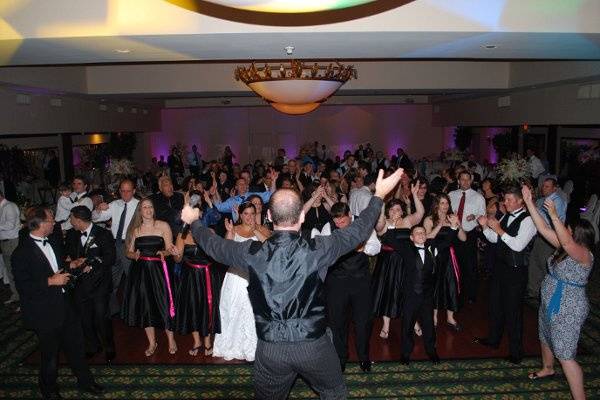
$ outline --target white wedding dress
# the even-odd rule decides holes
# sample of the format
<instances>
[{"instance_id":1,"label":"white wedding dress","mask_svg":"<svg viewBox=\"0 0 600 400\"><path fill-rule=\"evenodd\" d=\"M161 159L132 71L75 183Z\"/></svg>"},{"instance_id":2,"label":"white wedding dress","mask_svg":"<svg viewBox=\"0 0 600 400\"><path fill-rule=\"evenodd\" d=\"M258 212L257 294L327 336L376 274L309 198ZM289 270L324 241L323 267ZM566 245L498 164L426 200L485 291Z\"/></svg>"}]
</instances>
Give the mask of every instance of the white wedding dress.
<instances>
[{"instance_id":1,"label":"white wedding dress","mask_svg":"<svg viewBox=\"0 0 600 400\"><path fill-rule=\"evenodd\" d=\"M230 266L223 281L219 306L221 326L221 333L215 335L213 350L213 357L221 357L227 360L236 359L250 361L254 361L257 343L257 339L254 315L247 291L248 283L248 273L239 269L234 266ZM259 240L255 237L246 238L236 234L234 240L238 242L249 240Z\"/></svg>"}]
</instances>

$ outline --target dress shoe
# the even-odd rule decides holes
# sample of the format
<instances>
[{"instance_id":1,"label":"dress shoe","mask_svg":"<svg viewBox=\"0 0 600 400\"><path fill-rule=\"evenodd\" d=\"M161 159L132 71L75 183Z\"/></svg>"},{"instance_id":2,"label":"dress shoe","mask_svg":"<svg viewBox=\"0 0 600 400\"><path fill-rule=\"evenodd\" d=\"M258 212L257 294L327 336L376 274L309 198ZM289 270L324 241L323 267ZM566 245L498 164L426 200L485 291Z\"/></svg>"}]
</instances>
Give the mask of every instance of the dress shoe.
<instances>
[{"instance_id":1,"label":"dress shoe","mask_svg":"<svg viewBox=\"0 0 600 400\"><path fill-rule=\"evenodd\" d=\"M498 344L494 344L489 341L488 338L485 338L475 337L473 341L475 343L494 349L498 349L499 347L499 345Z\"/></svg>"},{"instance_id":2,"label":"dress shoe","mask_svg":"<svg viewBox=\"0 0 600 400\"><path fill-rule=\"evenodd\" d=\"M116 357L116 353L113 351L106 351L105 356L106 361L108 365L112 364L112 362Z\"/></svg>"},{"instance_id":3,"label":"dress shoe","mask_svg":"<svg viewBox=\"0 0 600 400\"><path fill-rule=\"evenodd\" d=\"M359 363L360 367L363 372L370 372L371 370L371 361L364 361Z\"/></svg>"},{"instance_id":4,"label":"dress shoe","mask_svg":"<svg viewBox=\"0 0 600 400\"><path fill-rule=\"evenodd\" d=\"M93 383L89 385L84 387L80 387L80 391L96 396L101 395L105 392L105 389L101 386L96 383Z\"/></svg>"},{"instance_id":5,"label":"dress shoe","mask_svg":"<svg viewBox=\"0 0 600 400\"><path fill-rule=\"evenodd\" d=\"M410 361L410 357L408 356L403 355L402 357L401 355L400 363L404 365L409 365Z\"/></svg>"},{"instance_id":6,"label":"dress shoe","mask_svg":"<svg viewBox=\"0 0 600 400\"><path fill-rule=\"evenodd\" d=\"M461 332L462 330L462 329L461 325L457 322L453 323L447 322L447 325L448 327L456 332Z\"/></svg>"},{"instance_id":7,"label":"dress shoe","mask_svg":"<svg viewBox=\"0 0 600 400\"><path fill-rule=\"evenodd\" d=\"M518 356L510 356L506 358L507 361L513 364L517 365L521 363L522 361L522 357Z\"/></svg>"},{"instance_id":8,"label":"dress shoe","mask_svg":"<svg viewBox=\"0 0 600 400\"><path fill-rule=\"evenodd\" d=\"M431 362L435 364L439 363L440 361L440 359L437 353L438 352L433 352L435 353L428 354L428 356Z\"/></svg>"}]
</instances>

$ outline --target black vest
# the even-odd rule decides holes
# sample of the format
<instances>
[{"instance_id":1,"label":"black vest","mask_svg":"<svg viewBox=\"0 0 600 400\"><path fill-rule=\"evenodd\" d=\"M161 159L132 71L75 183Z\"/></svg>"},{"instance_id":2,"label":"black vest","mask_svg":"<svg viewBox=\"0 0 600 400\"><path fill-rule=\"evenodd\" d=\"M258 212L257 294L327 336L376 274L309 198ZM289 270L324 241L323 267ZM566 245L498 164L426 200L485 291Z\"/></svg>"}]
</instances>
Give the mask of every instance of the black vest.
<instances>
[{"instance_id":1,"label":"black vest","mask_svg":"<svg viewBox=\"0 0 600 400\"><path fill-rule=\"evenodd\" d=\"M425 255L425 263L421 260L419 249L414 245L415 259L415 272L413 276L413 291L417 294L423 293L423 291L430 292L434 285L435 269L435 258L431 252L431 250L426 250Z\"/></svg>"},{"instance_id":2,"label":"black vest","mask_svg":"<svg viewBox=\"0 0 600 400\"><path fill-rule=\"evenodd\" d=\"M367 255L364 252L355 250L346 254L339 258L333 266L329 268L327 276L336 277L348 277L363 278L369 275L369 260ZM332 221L330 224L332 232L339 229Z\"/></svg>"},{"instance_id":3,"label":"black vest","mask_svg":"<svg viewBox=\"0 0 600 400\"><path fill-rule=\"evenodd\" d=\"M263 247L262 251L266 251L271 255L268 263L258 268L249 268L249 296L252 304L258 339L270 342L291 342L315 340L325 334L327 323L325 316L325 307L324 284L316 269L310 271L304 261L311 251L310 242L304 240L296 233L275 232L267 242L253 242L250 249L251 253L256 253ZM275 249L284 247L288 250L284 255Z\"/></svg>"},{"instance_id":4,"label":"black vest","mask_svg":"<svg viewBox=\"0 0 600 400\"><path fill-rule=\"evenodd\" d=\"M496 249L497 260L500 264L512 267L526 267L529 263L529 256L533 242L532 239L523 250L519 252L512 250L505 242L498 238ZM510 236L517 237L522 221L531 215L526 211L522 211L511 223L509 227L508 224L509 214L505 214L500 223L501 228Z\"/></svg>"}]
</instances>

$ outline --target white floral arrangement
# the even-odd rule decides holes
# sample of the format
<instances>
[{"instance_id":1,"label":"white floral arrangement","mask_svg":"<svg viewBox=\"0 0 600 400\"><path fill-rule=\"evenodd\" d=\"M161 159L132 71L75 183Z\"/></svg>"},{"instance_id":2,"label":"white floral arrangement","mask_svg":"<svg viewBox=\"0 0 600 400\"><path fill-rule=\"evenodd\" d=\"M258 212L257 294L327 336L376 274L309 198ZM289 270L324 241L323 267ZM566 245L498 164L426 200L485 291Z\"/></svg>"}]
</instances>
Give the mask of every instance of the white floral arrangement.
<instances>
[{"instance_id":1,"label":"white floral arrangement","mask_svg":"<svg viewBox=\"0 0 600 400\"><path fill-rule=\"evenodd\" d=\"M111 159L109 167L107 173L113 178L129 176L133 175L135 171L132 161L128 159Z\"/></svg>"},{"instance_id":2,"label":"white floral arrangement","mask_svg":"<svg viewBox=\"0 0 600 400\"><path fill-rule=\"evenodd\" d=\"M600 148L599 146L595 146L581 153L578 155L579 161L582 165L590 162L600 160Z\"/></svg>"},{"instance_id":3,"label":"white floral arrangement","mask_svg":"<svg viewBox=\"0 0 600 400\"><path fill-rule=\"evenodd\" d=\"M444 150L445 156L445 160L449 162L461 162L464 160L465 154L464 152L456 148L454 148L450 149Z\"/></svg>"},{"instance_id":4,"label":"white floral arrangement","mask_svg":"<svg viewBox=\"0 0 600 400\"><path fill-rule=\"evenodd\" d=\"M529 178L531 175L530 167L526 159L518 155L511 158L506 158L500 161L496 166L496 173L499 181L503 183L520 183Z\"/></svg>"}]
</instances>

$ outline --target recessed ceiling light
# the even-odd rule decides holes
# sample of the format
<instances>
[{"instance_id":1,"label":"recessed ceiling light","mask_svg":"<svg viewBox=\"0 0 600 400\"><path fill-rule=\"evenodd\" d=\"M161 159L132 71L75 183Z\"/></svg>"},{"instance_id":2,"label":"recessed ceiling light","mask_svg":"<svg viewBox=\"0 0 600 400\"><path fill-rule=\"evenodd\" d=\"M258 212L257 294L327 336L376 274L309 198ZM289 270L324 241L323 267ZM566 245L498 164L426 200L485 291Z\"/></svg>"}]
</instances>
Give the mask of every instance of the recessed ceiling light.
<instances>
[{"instance_id":1,"label":"recessed ceiling light","mask_svg":"<svg viewBox=\"0 0 600 400\"><path fill-rule=\"evenodd\" d=\"M129 49L115 49L114 51L118 53L129 53L132 51Z\"/></svg>"},{"instance_id":2,"label":"recessed ceiling light","mask_svg":"<svg viewBox=\"0 0 600 400\"><path fill-rule=\"evenodd\" d=\"M490 50L495 49L499 46L498 45L492 44L485 44L480 46L484 49Z\"/></svg>"}]
</instances>

